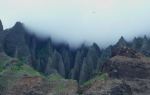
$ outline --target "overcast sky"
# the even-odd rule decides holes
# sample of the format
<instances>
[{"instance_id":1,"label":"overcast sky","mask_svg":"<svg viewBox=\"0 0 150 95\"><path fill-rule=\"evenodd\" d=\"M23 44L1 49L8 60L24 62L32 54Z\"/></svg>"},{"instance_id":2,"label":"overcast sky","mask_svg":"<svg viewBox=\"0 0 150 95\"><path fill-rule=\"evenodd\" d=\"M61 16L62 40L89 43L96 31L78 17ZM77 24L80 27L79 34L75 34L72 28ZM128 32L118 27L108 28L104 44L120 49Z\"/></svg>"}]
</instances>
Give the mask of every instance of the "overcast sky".
<instances>
[{"instance_id":1,"label":"overcast sky","mask_svg":"<svg viewBox=\"0 0 150 95\"><path fill-rule=\"evenodd\" d=\"M83 42L90 43L95 42L102 46L107 46L105 45L113 44L122 36L129 40L136 36L147 34L147 36L150 32L150 0L0 0L0 19L1 19L3 23L5 28L7 28L13 26L16 21L20 21L24 23L28 28L36 30L37 33L44 36L48 36L50 35L54 38L61 41L66 41L72 45L77 45Z\"/></svg>"}]
</instances>

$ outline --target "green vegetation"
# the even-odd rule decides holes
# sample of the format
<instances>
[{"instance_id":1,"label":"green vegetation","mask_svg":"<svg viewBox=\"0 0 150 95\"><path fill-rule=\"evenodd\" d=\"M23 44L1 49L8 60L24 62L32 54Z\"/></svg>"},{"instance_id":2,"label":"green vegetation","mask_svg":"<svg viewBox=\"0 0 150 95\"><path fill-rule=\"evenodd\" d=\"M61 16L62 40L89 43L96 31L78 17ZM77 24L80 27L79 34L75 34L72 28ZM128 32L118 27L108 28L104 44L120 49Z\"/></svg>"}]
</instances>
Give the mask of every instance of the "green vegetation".
<instances>
[{"instance_id":1,"label":"green vegetation","mask_svg":"<svg viewBox=\"0 0 150 95\"><path fill-rule=\"evenodd\" d=\"M2 72L5 68L4 69L5 64L6 64L12 59L4 54L0 54L0 72Z\"/></svg>"},{"instance_id":2,"label":"green vegetation","mask_svg":"<svg viewBox=\"0 0 150 95\"><path fill-rule=\"evenodd\" d=\"M83 86L87 86L90 85L96 81L99 80L103 81L108 79L108 74L106 73L102 73L104 74L99 75L88 81L83 84Z\"/></svg>"},{"instance_id":3,"label":"green vegetation","mask_svg":"<svg viewBox=\"0 0 150 95\"><path fill-rule=\"evenodd\" d=\"M54 94L55 95L62 95L62 93L64 93L68 92L69 89L74 89L76 88L73 88L77 86L76 82L77 83L76 81L69 79L71 80L65 79L60 75L56 73L52 73L54 74L49 75L47 78L49 82L52 87L53 88L51 88Z\"/></svg>"},{"instance_id":4,"label":"green vegetation","mask_svg":"<svg viewBox=\"0 0 150 95\"><path fill-rule=\"evenodd\" d=\"M40 73L36 71L31 67L29 65L25 64L21 61L15 58L13 58L9 57L2 53L0 53L0 77L1 75L0 80L0 92L2 92L9 88L9 87L13 86L14 83L19 79L24 76L43 76Z\"/></svg>"},{"instance_id":5,"label":"green vegetation","mask_svg":"<svg viewBox=\"0 0 150 95\"><path fill-rule=\"evenodd\" d=\"M10 72L16 74L14 75L22 76L26 75L31 76L41 76L39 72L36 71L29 66L20 62L21 61L16 61L16 63L9 63L5 64L9 66L0 66L2 68L0 74L3 75L5 73L9 73Z\"/></svg>"},{"instance_id":6,"label":"green vegetation","mask_svg":"<svg viewBox=\"0 0 150 95\"><path fill-rule=\"evenodd\" d=\"M54 89L53 87L54 91L56 91L58 93L63 91L65 89L65 85L63 81L64 80L62 76L56 73L49 75L47 78L51 85L55 85Z\"/></svg>"},{"instance_id":7,"label":"green vegetation","mask_svg":"<svg viewBox=\"0 0 150 95\"><path fill-rule=\"evenodd\" d=\"M38 72L33 69L33 68L26 64L25 64L21 61L15 58L13 58L9 57L4 54L0 54L0 95L4 92L9 88L15 84L17 80L24 76L43 76Z\"/></svg>"},{"instance_id":8,"label":"green vegetation","mask_svg":"<svg viewBox=\"0 0 150 95\"><path fill-rule=\"evenodd\" d=\"M52 74L47 77L49 81L58 81L62 79L63 79L63 77L56 73L54 74Z\"/></svg>"}]
</instances>

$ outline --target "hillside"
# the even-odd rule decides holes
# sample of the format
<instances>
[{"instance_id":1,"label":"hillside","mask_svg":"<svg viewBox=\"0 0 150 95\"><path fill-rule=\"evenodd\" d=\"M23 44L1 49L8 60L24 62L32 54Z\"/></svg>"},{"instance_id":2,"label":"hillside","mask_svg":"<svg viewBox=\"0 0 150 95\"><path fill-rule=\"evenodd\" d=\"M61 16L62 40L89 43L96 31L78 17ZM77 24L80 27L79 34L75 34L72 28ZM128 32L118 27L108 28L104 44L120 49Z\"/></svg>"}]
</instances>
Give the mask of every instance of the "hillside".
<instances>
[{"instance_id":1,"label":"hillside","mask_svg":"<svg viewBox=\"0 0 150 95\"><path fill-rule=\"evenodd\" d=\"M0 95L149 95L150 93L150 47L150 39L147 37L139 37L128 43L122 36L116 44L108 47L104 49L100 48L95 42L90 46L82 45L76 49L70 48L69 44L63 43L58 44L54 42L51 38L41 38L32 33L27 30L21 22L17 22L12 28L6 29L4 30L0 20Z\"/></svg>"},{"instance_id":2,"label":"hillside","mask_svg":"<svg viewBox=\"0 0 150 95\"><path fill-rule=\"evenodd\" d=\"M105 63L103 67L102 72L105 74L99 75L98 75L89 81L88 81L82 86L81 87L81 93L83 93L83 95L149 95L150 93L150 58L136 52L129 48L125 48L125 47L115 52L116 54ZM131 54L133 56L135 57L131 57ZM119 51L119 55L118 53ZM122 52L123 51L125 52Z\"/></svg>"},{"instance_id":3,"label":"hillside","mask_svg":"<svg viewBox=\"0 0 150 95\"><path fill-rule=\"evenodd\" d=\"M37 71L32 68L26 64L25 64L18 60L7 56L3 54L0 54L0 69L1 67L0 76L0 95L47 95L51 94L53 95L58 94L56 95L62 94L69 95L67 94L71 95L75 94L77 91L77 86L78 88L76 81L72 80L66 80L59 75L57 74L53 74L49 76L46 77L41 74Z\"/></svg>"}]
</instances>

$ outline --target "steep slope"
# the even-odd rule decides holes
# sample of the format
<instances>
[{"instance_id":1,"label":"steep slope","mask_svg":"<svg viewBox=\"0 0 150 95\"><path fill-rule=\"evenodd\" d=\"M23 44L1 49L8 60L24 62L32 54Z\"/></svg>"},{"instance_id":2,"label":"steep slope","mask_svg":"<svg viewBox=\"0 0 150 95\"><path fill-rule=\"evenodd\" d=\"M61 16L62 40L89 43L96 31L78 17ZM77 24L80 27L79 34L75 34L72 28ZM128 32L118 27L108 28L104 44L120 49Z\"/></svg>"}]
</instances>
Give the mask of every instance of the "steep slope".
<instances>
[{"instance_id":1,"label":"steep slope","mask_svg":"<svg viewBox=\"0 0 150 95\"><path fill-rule=\"evenodd\" d=\"M10 88L9 89L4 95L76 95L77 91L77 83L75 81L69 80L63 80L63 79L52 81L48 81L48 80L41 77L24 77L19 79L18 79L14 85Z\"/></svg>"},{"instance_id":2,"label":"steep slope","mask_svg":"<svg viewBox=\"0 0 150 95\"><path fill-rule=\"evenodd\" d=\"M6 95L6 92L10 91L9 90L17 80L25 76L41 76L38 72L34 70L29 66L25 64L24 64L20 61L18 59L9 57L3 53L0 53L0 69L1 67L0 74L0 94L2 95Z\"/></svg>"},{"instance_id":3,"label":"steep slope","mask_svg":"<svg viewBox=\"0 0 150 95\"><path fill-rule=\"evenodd\" d=\"M3 31L3 26L1 20L0 21L0 32Z\"/></svg>"},{"instance_id":4,"label":"steep slope","mask_svg":"<svg viewBox=\"0 0 150 95\"><path fill-rule=\"evenodd\" d=\"M8 55L12 57L16 57L23 60L27 60L28 56L29 58L30 52L29 54L29 49L26 43L26 39L27 33L22 23L18 22L17 22L13 27L9 29L4 31L4 32L8 32L7 33L4 38L3 43L3 48L7 55Z\"/></svg>"},{"instance_id":5,"label":"steep slope","mask_svg":"<svg viewBox=\"0 0 150 95\"><path fill-rule=\"evenodd\" d=\"M56 44L50 39L52 38L43 38L45 39L36 36L36 35L30 33L24 26L21 22L17 22L13 27L2 31L0 36L0 50L10 56L14 58L17 58L30 65L35 69L42 73L46 75L48 75L52 73L58 73L65 78L72 78L76 80L78 80L78 82L82 83L90 79L98 70L97 66L101 66L101 62L99 61L103 59L99 58L101 57L101 51L96 43L95 43L91 46L85 46L83 45L77 49L71 49L68 45L63 43L61 44ZM87 72L87 71L91 71L92 72Z\"/></svg>"},{"instance_id":6,"label":"steep slope","mask_svg":"<svg viewBox=\"0 0 150 95\"><path fill-rule=\"evenodd\" d=\"M3 52L3 40L6 34L5 32L4 34L3 27L1 20L0 21L0 52Z\"/></svg>"},{"instance_id":7,"label":"steep slope","mask_svg":"<svg viewBox=\"0 0 150 95\"><path fill-rule=\"evenodd\" d=\"M138 52L137 52L134 50L125 46L120 46L116 47L118 48L117 51L113 51L114 54L112 58L111 58L104 64L103 68L102 72L103 70L104 75L99 75L94 78L86 83L81 87L81 92L85 95L149 95L150 93L150 58L145 56ZM117 50L116 49L112 49L115 50Z\"/></svg>"},{"instance_id":8,"label":"steep slope","mask_svg":"<svg viewBox=\"0 0 150 95\"><path fill-rule=\"evenodd\" d=\"M25 64L18 60L19 59L9 57L3 53L1 53L0 56L0 95L75 95L77 92L78 85L76 81L72 80L67 80L63 78L59 75L57 74L53 74L47 77L46 77L42 75L38 72L26 64Z\"/></svg>"},{"instance_id":9,"label":"steep slope","mask_svg":"<svg viewBox=\"0 0 150 95\"><path fill-rule=\"evenodd\" d=\"M102 76L97 76L83 85L81 88L82 90L82 94L85 95L133 95L132 91L129 85L125 83L125 82L121 80L108 78L108 76L100 75Z\"/></svg>"},{"instance_id":10,"label":"steep slope","mask_svg":"<svg viewBox=\"0 0 150 95\"><path fill-rule=\"evenodd\" d=\"M47 95L72 95L77 94L77 89L80 95L81 92L84 95L149 95L150 87L150 60L149 55L150 39L147 37L141 38L143 37L136 38L131 42L127 42L122 36L120 39L115 45L107 47L106 49L101 49L95 42L91 46L81 45L79 48L75 49L70 48L68 44L63 43L59 44L54 43L51 38L41 38L31 33L26 29L22 23L17 22L13 27L5 30L4 31L1 22L0 25L1 29L0 34L0 89L1 87L0 95ZM78 84L81 85L78 89ZM75 79L73 80L66 80L68 79ZM23 87L23 89L20 88Z\"/></svg>"}]
</instances>

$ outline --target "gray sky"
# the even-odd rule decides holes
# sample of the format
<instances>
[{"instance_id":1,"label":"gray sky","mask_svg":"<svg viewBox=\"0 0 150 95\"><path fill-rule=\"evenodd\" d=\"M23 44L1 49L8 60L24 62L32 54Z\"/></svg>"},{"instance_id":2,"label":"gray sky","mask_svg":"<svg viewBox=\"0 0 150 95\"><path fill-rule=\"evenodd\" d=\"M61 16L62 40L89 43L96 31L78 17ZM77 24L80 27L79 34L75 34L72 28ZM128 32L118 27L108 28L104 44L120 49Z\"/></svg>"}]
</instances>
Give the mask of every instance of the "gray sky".
<instances>
[{"instance_id":1,"label":"gray sky","mask_svg":"<svg viewBox=\"0 0 150 95\"><path fill-rule=\"evenodd\" d=\"M72 45L77 45L84 42L86 43L90 43L95 42L102 46L106 46L114 43L121 37L119 36L123 36L127 39L132 39L133 37L150 33L150 0L0 0L0 18L3 22L5 28L7 28L13 26L16 21L20 21L24 23L27 27L34 30L39 34L44 36L48 36L51 35L51 36L59 41L66 41Z\"/></svg>"}]
</instances>

